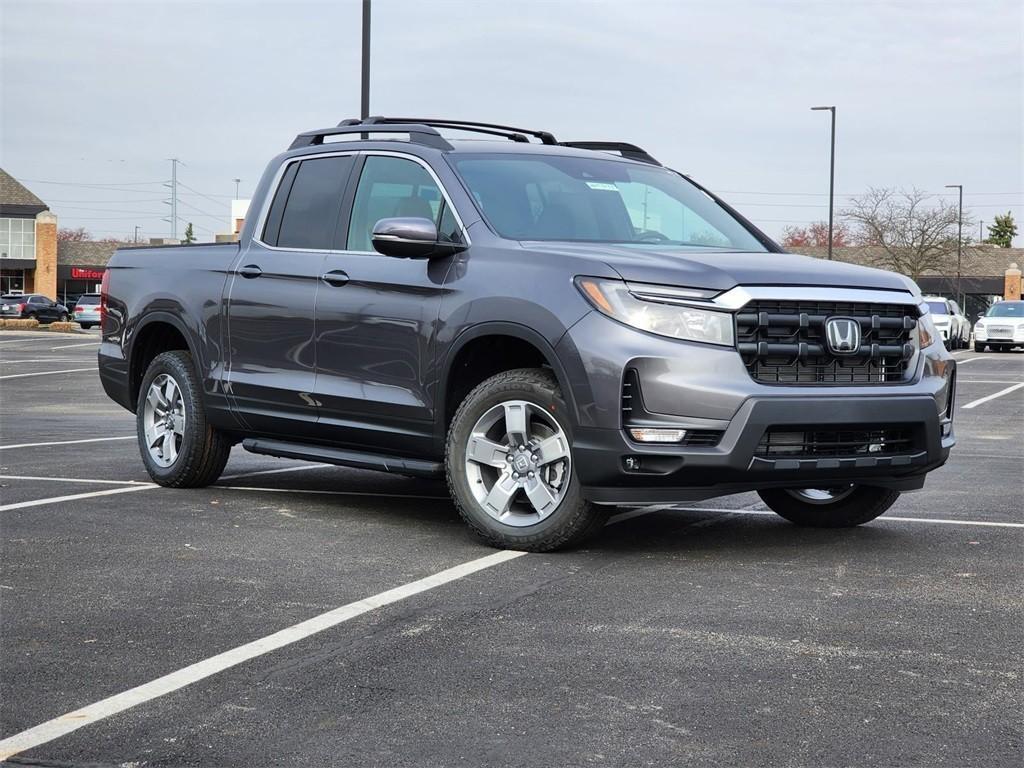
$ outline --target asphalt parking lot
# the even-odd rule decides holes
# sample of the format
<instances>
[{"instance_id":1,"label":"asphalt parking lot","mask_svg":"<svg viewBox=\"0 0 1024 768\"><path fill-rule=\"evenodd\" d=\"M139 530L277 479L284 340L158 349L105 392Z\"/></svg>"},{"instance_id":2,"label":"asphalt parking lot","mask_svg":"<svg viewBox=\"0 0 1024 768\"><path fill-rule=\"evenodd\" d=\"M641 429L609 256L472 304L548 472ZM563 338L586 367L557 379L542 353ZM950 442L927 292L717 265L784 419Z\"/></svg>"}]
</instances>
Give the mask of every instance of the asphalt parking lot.
<instances>
[{"instance_id":1,"label":"asphalt parking lot","mask_svg":"<svg viewBox=\"0 0 1024 768\"><path fill-rule=\"evenodd\" d=\"M803 530L769 514L753 493L696 505L623 512L586 548L550 555L500 554L477 543L460 522L440 483L254 456L236 447L220 485L194 491L151 487L136 450L133 417L104 398L95 371L96 335L4 334L0 334L0 685L0 752L11 764L145 766L468 765L1019 766L1022 762L1024 595L1024 385L1024 354L959 352L957 448L950 462L878 521L851 531Z\"/></svg>"}]
</instances>

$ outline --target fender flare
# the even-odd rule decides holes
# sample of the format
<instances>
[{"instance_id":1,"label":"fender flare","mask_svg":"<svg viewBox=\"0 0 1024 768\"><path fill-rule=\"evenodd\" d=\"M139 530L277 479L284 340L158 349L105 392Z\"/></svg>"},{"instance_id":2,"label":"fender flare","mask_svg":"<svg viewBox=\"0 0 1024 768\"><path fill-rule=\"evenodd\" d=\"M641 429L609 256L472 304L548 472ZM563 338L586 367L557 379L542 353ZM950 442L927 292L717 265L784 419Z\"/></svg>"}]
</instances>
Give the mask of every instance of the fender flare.
<instances>
[{"instance_id":1,"label":"fender flare","mask_svg":"<svg viewBox=\"0 0 1024 768\"><path fill-rule=\"evenodd\" d=\"M156 323L162 323L174 327L184 338L189 352L196 364L201 366L201 359L197 354L197 343L187 326L178 316L164 310L154 310L144 314L134 327L127 345L128 382L130 386L134 372L135 358L138 346L138 339L145 328ZM134 407L136 393L129 390L128 395Z\"/></svg>"},{"instance_id":2,"label":"fender flare","mask_svg":"<svg viewBox=\"0 0 1024 768\"><path fill-rule=\"evenodd\" d=\"M552 369L569 409L570 418L574 428L579 424L577 408L567 372L554 347L543 335L528 326L508 321L488 321L470 327L462 331L449 346L441 368L438 392L437 422L437 430L442 442L447 428L443 415L447 409L446 395L449 381L454 363L459 354L468 343L483 336L498 335L515 337L530 344L539 350Z\"/></svg>"}]
</instances>

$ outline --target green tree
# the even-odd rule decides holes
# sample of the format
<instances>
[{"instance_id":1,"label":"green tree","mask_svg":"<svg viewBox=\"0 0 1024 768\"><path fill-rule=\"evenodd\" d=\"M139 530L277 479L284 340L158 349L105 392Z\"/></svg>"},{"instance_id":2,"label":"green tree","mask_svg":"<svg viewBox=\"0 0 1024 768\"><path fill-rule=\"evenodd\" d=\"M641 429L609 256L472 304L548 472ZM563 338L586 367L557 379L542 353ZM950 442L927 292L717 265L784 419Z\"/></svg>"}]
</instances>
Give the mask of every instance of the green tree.
<instances>
[{"instance_id":1,"label":"green tree","mask_svg":"<svg viewBox=\"0 0 1024 768\"><path fill-rule=\"evenodd\" d=\"M996 215L993 224L988 227L989 236L985 242L1004 248L1011 248L1013 239L1017 235L1018 229L1013 217L1012 212L1008 212L1004 215Z\"/></svg>"},{"instance_id":2,"label":"green tree","mask_svg":"<svg viewBox=\"0 0 1024 768\"><path fill-rule=\"evenodd\" d=\"M185 229L184 238L184 243L190 243L195 242L197 238L194 233L193 225L190 221Z\"/></svg>"}]
</instances>

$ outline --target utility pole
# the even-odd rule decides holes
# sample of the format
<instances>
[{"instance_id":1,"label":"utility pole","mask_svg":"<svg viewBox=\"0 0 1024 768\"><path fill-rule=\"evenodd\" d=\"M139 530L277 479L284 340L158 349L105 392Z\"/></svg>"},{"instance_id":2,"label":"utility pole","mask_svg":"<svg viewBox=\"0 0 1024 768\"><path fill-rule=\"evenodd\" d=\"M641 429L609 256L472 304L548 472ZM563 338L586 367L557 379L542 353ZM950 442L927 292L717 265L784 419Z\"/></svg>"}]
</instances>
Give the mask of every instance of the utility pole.
<instances>
[{"instance_id":1,"label":"utility pole","mask_svg":"<svg viewBox=\"0 0 1024 768\"><path fill-rule=\"evenodd\" d=\"M836 106L818 106L810 108L813 111L829 111L831 115L830 169L829 196L828 237L828 260L833 259L833 236L834 202L835 158L836 122Z\"/></svg>"},{"instance_id":2,"label":"utility pole","mask_svg":"<svg viewBox=\"0 0 1024 768\"><path fill-rule=\"evenodd\" d=\"M360 117L364 119L369 116L370 72L370 33L371 11L371 0L362 0L362 58L361 81L361 102Z\"/></svg>"},{"instance_id":3,"label":"utility pole","mask_svg":"<svg viewBox=\"0 0 1024 768\"><path fill-rule=\"evenodd\" d=\"M179 164L184 165L178 158L171 158L167 159L172 163L172 172L170 184L164 184L171 189L171 197L169 201L165 201L171 208L170 222L171 226L171 239L177 240L177 224L178 220L177 213L177 205L178 201L177 188L177 167Z\"/></svg>"},{"instance_id":4,"label":"utility pole","mask_svg":"<svg viewBox=\"0 0 1024 768\"><path fill-rule=\"evenodd\" d=\"M979 244L983 243L984 241L983 228L984 230L984 221L980 219L979 224Z\"/></svg>"},{"instance_id":5,"label":"utility pole","mask_svg":"<svg viewBox=\"0 0 1024 768\"><path fill-rule=\"evenodd\" d=\"M234 199L239 199L239 185L241 180L242 179L238 178L233 179L235 186L235 195Z\"/></svg>"},{"instance_id":6,"label":"utility pole","mask_svg":"<svg viewBox=\"0 0 1024 768\"><path fill-rule=\"evenodd\" d=\"M138 241L139 225L135 225L134 228L133 242L138 244Z\"/></svg>"},{"instance_id":7,"label":"utility pole","mask_svg":"<svg viewBox=\"0 0 1024 768\"><path fill-rule=\"evenodd\" d=\"M956 290L958 303L963 307L962 286L962 241L963 211L963 185L944 185L948 188L957 188L959 193L958 222L957 264L957 273Z\"/></svg>"}]
</instances>

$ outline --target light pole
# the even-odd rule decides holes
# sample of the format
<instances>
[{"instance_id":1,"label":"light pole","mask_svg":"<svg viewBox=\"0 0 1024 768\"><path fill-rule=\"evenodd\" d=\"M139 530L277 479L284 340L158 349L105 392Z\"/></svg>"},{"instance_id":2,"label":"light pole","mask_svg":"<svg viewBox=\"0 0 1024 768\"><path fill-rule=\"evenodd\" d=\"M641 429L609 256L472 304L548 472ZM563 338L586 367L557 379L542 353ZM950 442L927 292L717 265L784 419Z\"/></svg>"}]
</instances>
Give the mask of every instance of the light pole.
<instances>
[{"instance_id":1,"label":"light pole","mask_svg":"<svg viewBox=\"0 0 1024 768\"><path fill-rule=\"evenodd\" d=\"M138 241L139 225L135 225L134 228L134 232L133 241L134 243L138 243Z\"/></svg>"},{"instance_id":2,"label":"light pole","mask_svg":"<svg viewBox=\"0 0 1024 768\"><path fill-rule=\"evenodd\" d=\"M828 239L828 260L833 259L833 235L834 201L835 156L836 106L819 106L810 108L813 111L829 111L831 115L830 169L829 198Z\"/></svg>"},{"instance_id":3,"label":"light pole","mask_svg":"<svg viewBox=\"0 0 1024 768\"><path fill-rule=\"evenodd\" d=\"M234 178L233 181L235 184L235 200L239 199L239 186L241 179L239 178Z\"/></svg>"},{"instance_id":4,"label":"light pole","mask_svg":"<svg viewBox=\"0 0 1024 768\"><path fill-rule=\"evenodd\" d=\"M370 32L371 10L371 0L362 0L362 57L361 80L361 106L360 117L364 119L369 116L370 65Z\"/></svg>"},{"instance_id":5,"label":"light pole","mask_svg":"<svg viewBox=\"0 0 1024 768\"><path fill-rule=\"evenodd\" d=\"M947 188L957 188L959 193L958 214L958 231L957 254L957 273L956 288L957 300L961 307L963 306L962 287L962 277L961 273L962 263L962 253L963 197L963 186L958 184L944 186Z\"/></svg>"}]
</instances>

